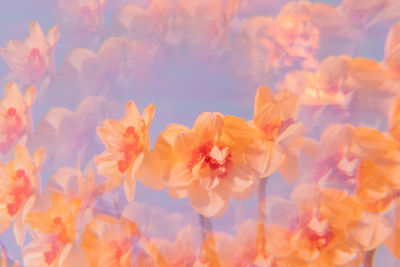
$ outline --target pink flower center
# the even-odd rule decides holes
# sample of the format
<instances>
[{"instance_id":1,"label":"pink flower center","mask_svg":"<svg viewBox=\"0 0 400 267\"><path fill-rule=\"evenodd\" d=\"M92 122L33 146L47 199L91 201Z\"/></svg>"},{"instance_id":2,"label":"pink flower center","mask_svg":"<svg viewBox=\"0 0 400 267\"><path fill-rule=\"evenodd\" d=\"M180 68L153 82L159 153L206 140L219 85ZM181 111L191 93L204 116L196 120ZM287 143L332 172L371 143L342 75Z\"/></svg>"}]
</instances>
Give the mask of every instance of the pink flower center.
<instances>
[{"instance_id":1,"label":"pink flower center","mask_svg":"<svg viewBox=\"0 0 400 267\"><path fill-rule=\"evenodd\" d=\"M204 143L197 148L192 151L191 157L187 165L191 171L197 164L201 163L201 168L204 168L208 166L211 170L216 171L218 177L222 178L227 175L227 168L231 161L231 154L228 149L221 146L214 145L212 141L209 141Z\"/></svg>"}]
</instances>

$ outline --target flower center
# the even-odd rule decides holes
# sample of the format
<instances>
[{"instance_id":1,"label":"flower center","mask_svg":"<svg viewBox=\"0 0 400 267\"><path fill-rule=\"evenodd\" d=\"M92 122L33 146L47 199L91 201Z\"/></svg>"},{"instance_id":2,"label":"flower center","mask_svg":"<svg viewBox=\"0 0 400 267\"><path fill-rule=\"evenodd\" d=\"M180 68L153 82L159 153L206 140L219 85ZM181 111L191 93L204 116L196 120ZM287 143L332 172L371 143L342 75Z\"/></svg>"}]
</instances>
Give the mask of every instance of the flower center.
<instances>
[{"instance_id":1,"label":"flower center","mask_svg":"<svg viewBox=\"0 0 400 267\"><path fill-rule=\"evenodd\" d=\"M227 175L227 167L231 161L231 154L227 147L217 146L211 141L208 141L192 151L191 157L187 165L189 169L193 171L195 167L202 169L208 167L212 170L216 172L217 176L221 178Z\"/></svg>"},{"instance_id":2,"label":"flower center","mask_svg":"<svg viewBox=\"0 0 400 267\"><path fill-rule=\"evenodd\" d=\"M139 135L136 132L136 128L132 126L128 126L130 127L127 127L125 133L126 143L124 147L124 150L122 151L124 155L124 159L117 162L119 171L124 174L129 167L133 160L140 152L141 151Z\"/></svg>"},{"instance_id":3,"label":"flower center","mask_svg":"<svg viewBox=\"0 0 400 267\"><path fill-rule=\"evenodd\" d=\"M10 216L14 216L20 209L26 201L31 193L32 189L29 178L27 176L24 169L18 169L13 179L13 182L11 194L14 198L14 202L12 203L7 204L7 209Z\"/></svg>"},{"instance_id":4,"label":"flower center","mask_svg":"<svg viewBox=\"0 0 400 267\"><path fill-rule=\"evenodd\" d=\"M305 232L308 239L313 245L315 247L319 250L322 249L327 246L332 239L333 239L333 235L331 227L329 225L327 220L323 220L321 221L315 218L312 218L309 222L308 224Z\"/></svg>"}]
</instances>

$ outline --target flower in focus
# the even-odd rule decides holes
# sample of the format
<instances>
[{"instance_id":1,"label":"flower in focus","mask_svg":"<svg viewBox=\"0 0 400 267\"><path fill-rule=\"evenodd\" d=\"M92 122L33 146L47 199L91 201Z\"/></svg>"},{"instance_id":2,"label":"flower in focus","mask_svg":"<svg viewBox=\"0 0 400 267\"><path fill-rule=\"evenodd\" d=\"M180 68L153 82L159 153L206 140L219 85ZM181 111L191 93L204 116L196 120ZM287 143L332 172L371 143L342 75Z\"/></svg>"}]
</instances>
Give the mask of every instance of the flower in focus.
<instances>
[{"instance_id":1,"label":"flower in focus","mask_svg":"<svg viewBox=\"0 0 400 267\"><path fill-rule=\"evenodd\" d=\"M203 112L196 120L192 129L185 126L174 124L168 126L159 136L155 144L155 150L145 162L141 178L142 183L146 186L155 189L162 189L166 184L170 196L174 198L182 198L189 196L192 207L199 213L207 217L216 216L221 216L227 207L230 197L241 199L251 196L255 177L253 171L245 162L242 154L246 146L253 142L255 135L254 131L247 124L244 120L231 116L224 116L220 113ZM154 166L159 166L157 170L153 170Z\"/></svg>"},{"instance_id":2,"label":"flower in focus","mask_svg":"<svg viewBox=\"0 0 400 267\"><path fill-rule=\"evenodd\" d=\"M283 90L274 95L272 91L266 87L260 87L257 92L254 105L254 120L249 123L256 129L258 136L257 141L251 146L249 151L245 155L247 161L250 166L257 171L259 177L266 178L278 169L284 179L290 183L294 182L298 175L298 149L302 149L305 152L312 154L313 148L312 142L304 137L305 131L304 124L295 122L297 118L299 105L297 100L297 96L287 90Z\"/></svg>"},{"instance_id":3,"label":"flower in focus","mask_svg":"<svg viewBox=\"0 0 400 267\"><path fill-rule=\"evenodd\" d=\"M124 190L128 201L132 201L135 193L136 181L139 175L139 171L146 153L150 152L149 136L148 132L150 124L153 118L155 109L154 104L151 104L145 108L141 117L134 101L129 101L126 106L126 114L121 121L111 120L104 121L102 126L97 129L98 134L105 145L107 149L100 155L96 156L96 163L99 174L110 179L104 183L106 191L112 190L123 182L124 184Z\"/></svg>"},{"instance_id":4,"label":"flower in focus","mask_svg":"<svg viewBox=\"0 0 400 267\"><path fill-rule=\"evenodd\" d=\"M5 164L0 164L0 201L1 205L0 214L0 232L4 231L9 227L12 222L12 219L15 218L14 225L14 233L18 244L21 245L24 240L25 230L25 219L32 207L40 191L40 179L39 172L44 156L44 149L37 150L31 157L25 147L21 145L17 145L15 151L15 159Z\"/></svg>"},{"instance_id":5,"label":"flower in focus","mask_svg":"<svg viewBox=\"0 0 400 267\"><path fill-rule=\"evenodd\" d=\"M0 102L0 153L3 155L7 154L10 150L19 140L27 129L30 133L31 121L31 108L36 95L36 88L33 86L26 89L23 95L20 92L16 84L11 82L6 85L6 95Z\"/></svg>"},{"instance_id":6,"label":"flower in focus","mask_svg":"<svg viewBox=\"0 0 400 267\"><path fill-rule=\"evenodd\" d=\"M0 48L0 54L6 62L11 72L8 78L12 80L19 80L23 85L30 84L39 84L47 74L53 74L54 68L54 58L53 51L59 37L58 25L56 25L49 29L47 36L45 36L38 22L35 21L30 23L29 27L30 35L26 38L24 42L12 40L6 43L6 48Z\"/></svg>"},{"instance_id":7,"label":"flower in focus","mask_svg":"<svg viewBox=\"0 0 400 267\"><path fill-rule=\"evenodd\" d=\"M133 247L137 231L135 223L124 219L119 220L114 217L106 215L98 215L86 226L81 236L81 247L89 264L86 266L91 267L103 266L106 267L113 267L117 266L126 267L133 267L133 260L132 256L134 247Z\"/></svg>"}]
</instances>

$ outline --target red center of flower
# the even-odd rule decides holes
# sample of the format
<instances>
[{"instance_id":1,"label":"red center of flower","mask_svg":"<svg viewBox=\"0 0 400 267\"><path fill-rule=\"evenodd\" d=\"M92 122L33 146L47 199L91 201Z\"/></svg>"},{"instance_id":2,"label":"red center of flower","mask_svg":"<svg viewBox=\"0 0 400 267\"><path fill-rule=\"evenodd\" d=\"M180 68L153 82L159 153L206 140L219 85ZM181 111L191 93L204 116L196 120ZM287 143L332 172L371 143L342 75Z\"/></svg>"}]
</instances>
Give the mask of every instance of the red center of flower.
<instances>
[{"instance_id":1,"label":"red center of flower","mask_svg":"<svg viewBox=\"0 0 400 267\"><path fill-rule=\"evenodd\" d=\"M32 189L30 181L25 172L25 170L21 169L17 170L17 171L13 180L12 189L10 193L14 198L14 202L7 204L7 210L10 216L14 216L20 209L26 201L31 193Z\"/></svg>"},{"instance_id":2,"label":"red center of flower","mask_svg":"<svg viewBox=\"0 0 400 267\"><path fill-rule=\"evenodd\" d=\"M6 115L9 117L15 117L17 114L17 112L15 108L8 108L7 111Z\"/></svg>"},{"instance_id":3,"label":"red center of flower","mask_svg":"<svg viewBox=\"0 0 400 267\"><path fill-rule=\"evenodd\" d=\"M191 157L187 165L191 171L197 164L201 163L201 168L209 167L212 170L217 172L218 177L222 178L227 175L227 167L231 161L231 154L228 149L221 146L214 145L212 141L209 141L204 143L197 148L192 151Z\"/></svg>"},{"instance_id":4,"label":"red center of flower","mask_svg":"<svg viewBox=\"0 0 400 267\"><path fill-rule=\"evenodd\" d=\"M44 252L43 254L45 262L50 266L50 264L54 261L57 256L60 249L60 245L57 239L55 238L54 238L50 240L50 249Z\"/></svg>"},{"instance_id":5,"label":"red center of flower","mask_svg":"<svg viewBox=\"0 0 400 267\"><path fill-rule=\"evenodd\" d=\"M121 173L125 173L126 171L129 167L132 162L141 151L139 136L136 132L136 131L135 127L131 126L130 126L126 128L125 133L126 143L124 147L123 154L124 152L124 159L117 162L118 168Z\"/></svg>"}]
</instances>

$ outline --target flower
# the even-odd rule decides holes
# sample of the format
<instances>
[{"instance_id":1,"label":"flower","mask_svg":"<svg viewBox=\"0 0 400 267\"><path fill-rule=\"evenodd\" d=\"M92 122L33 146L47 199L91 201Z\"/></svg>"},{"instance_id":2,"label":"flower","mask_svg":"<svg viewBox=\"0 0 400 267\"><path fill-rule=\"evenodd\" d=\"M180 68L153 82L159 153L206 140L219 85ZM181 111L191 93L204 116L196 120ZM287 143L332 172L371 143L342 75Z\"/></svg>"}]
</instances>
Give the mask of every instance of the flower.
<instances>
[{"instance_id":1,"label":"flower","mask_svg":"<svg viewBox=\"0 0 400 267\"><path fill-rule=\"evenodd\" d=\"M104 27L104 7L107 0L74 0L70 1L64 0L58 0L56 8L56 18L60 20L61 26L65 26L68 31L76 35L77 39L81 40L87 38L93 34L100 31L101 27Z\"/></svg>"},{"instance_id":2,"label":"flower","mask_svg":"<svg viewBox=\"0 0 400 267\"><path fill-rule=\"evenodd\" d=\"M301 123L296 123L299 105L298 106L297 96L288 90L283 90L274 95L272 91L266 87L260 87L257 92L254 105L254 120L250 122L252 126L257 132L258 137L256 142L250 148L245 155L247 161L250 166L257 171L258 175L263 178L267 177L278 169L284 179L290 183L294 182L298 175L298 149L313 155L313 149L312 142L304 137L305 131L305 126Z\"/></svg>"},{"instance_id":3,"label":"flower","mask_svg":"<svg viewBox=\"0 0 400 267\"><path fill-rule=\"evenodd\" d=\"M66 197L61 193L55 193L51 195L45 195L39 202L39 207L47 202L51 196L51 207L45 211L33 211L27 215L27 222L33 230L33 241L22 250L24 266L52 266L56 264L62 265L70 253L73 244L77 239L76 219L81 206L82 201L79 197L75 197L68 201Z\"/></svg>"},{"instance_id":4,"label":"flower","mask_svg":"<svg viewBox=\"0 0 400 267\"><path fill-rule=\"evenodd\" d=\"M44 149L37 150L31 157L25 147L21 145L17 145L15 152L15 159L5 164L0 164L0 201L1 205L0 214L0 232L4 231L9 227L12 222L12 219L15 218L14 225L14 233L18 244L21 245L24 239L25 228L24 221L27 215L31 209L40 191L40 179L39 172L44 156Z\"/></svg>"},{"instance_id":5,"label":"flower","mask_svg":"<svg viewBox=\"0 0 400 267\"><path fill-rule=\"evenodd\" d=\"M136 182L143 159L150 150L148 130L153 117L155 109L154 104L151 104L145 108L141 117L135 103L131 101L126 104L126 115L121 121L111 120L107 120L103 122L102 127L97 128L98 135L106 146L106 150L100 155L96 156L96 163L99 174L109 178L105 185L105 190L108 191L118 186L123 182L126 196L128 201L132 201L134 197Z\"/></svg>"},{"instance_id":6,"label":"flower","mask_svg":"<svg viewBox=\"0 0 400 267\"><path fill-rule=\"evenodd\" d=\"M6 84L6 96L0 102L0 153L4 155L8 153L13 146L18 142L26 130L30 131L31 123L31 108L36 96L36 88L32 86L26 89L23 95L20 92L16 84L11 82Z\"/></svg>"},{"instance_id":7,"label":"flower","mask_svg":"<svg viewBox=\"0 0 400 267\"><path fill-rule=\"evenodd\" d=\"M196 238L194 233L195 229L189 225L181 229L174 242L170 242L169 240L160 238L153 238L147 241L143 249L139 254L137 258L137 267L146 267L177 266L175 267L193 266L196 259L196 248L194 243Z\"/></svg>"},{"instance_id":8,"label":"flower","mask_svg":"<svg viewBox=\"0 0 400 267\"><path fill-rule=\"evenodd\" d=\"M231 116L225 116L220 113L203 112L196 120L192 129L182 125L173 124L168 126L159 136L155 144L155 150L144 163L141 180L144 185L155 189L161 189L167 186L169 195L174 198L182 198L189 196L192 207L199 213L207 217L222 215L228 204L230 197L241 199L251 196L255 178L254 172L244 161L242 152L253 140L254 132L244 120ZM153 172L154 166L158 166L157 170Z\"/></svg>"},{"instance_id":9,"label":"flower","mask_svg":"<svg viewBox=\"0 0 400 267\"><path fill-rule=\"evenodd\" d=\"M88 267L95 267L99 266L110 267L118 266L125 267L130 267L134 266L132 257L133 251L133 243L135 240L137 228L134 222L124 219L119 220L114 217L106 215L98 215L86 226L81 236L81 247L85 255L88 262Z\"/></svg>"},{"instance_id":10,"label":"flower","mask_svg":"<svg viewBox=\"0 0 400 267\"><path fill-rule=\"evenodd\" d=\"M325 59L319 66L318 70L315 72L300 70L289 72L281 83L280 88L284 89L288 89L299 96L299 102L303 105L318 106L337 105L345 107L350 99L348 92L343 92L341 89L343 83L346 79L349 66L349 58L346 56L332 56Z\"/></svg>"},{"instance_id":11,"label":"flower","mask_svg":"<svg viewBox=\"0 0 400 267\"><path fill-rule=\"evenodd\" d=\"M56 25L49 29L46 38L38 22L35 21L30 23L29 28L30 35L26 38L24 42L12 40L6 43L6 48L0 48L0 54L6 62L11 72L9 76L10 79L20 81L23 85L40 83L47 74L51 74L54 70L54 58L53 51L59 37L59 33L58 26Z\"/></svg>"},{"instance_id":12,"label":"flower","mask_svg":"<svg viewBox=\"0 0 400 267\"><path fill-rule=\"evenodd\" d=\"M349 196L345 192L330 188L324 189L314 186L302 184L294 189L291 196L291 202L298 208L299 212L297 223L291 231L290 243L292 248L293 253L287 258L288 261L299 265L304 264L306 266L330 266L342 265L351 266L358 266L361 260L361 251L350 232L357 227L362 217L362 207L354 196Z\"/></svg>"}]
</instances>

